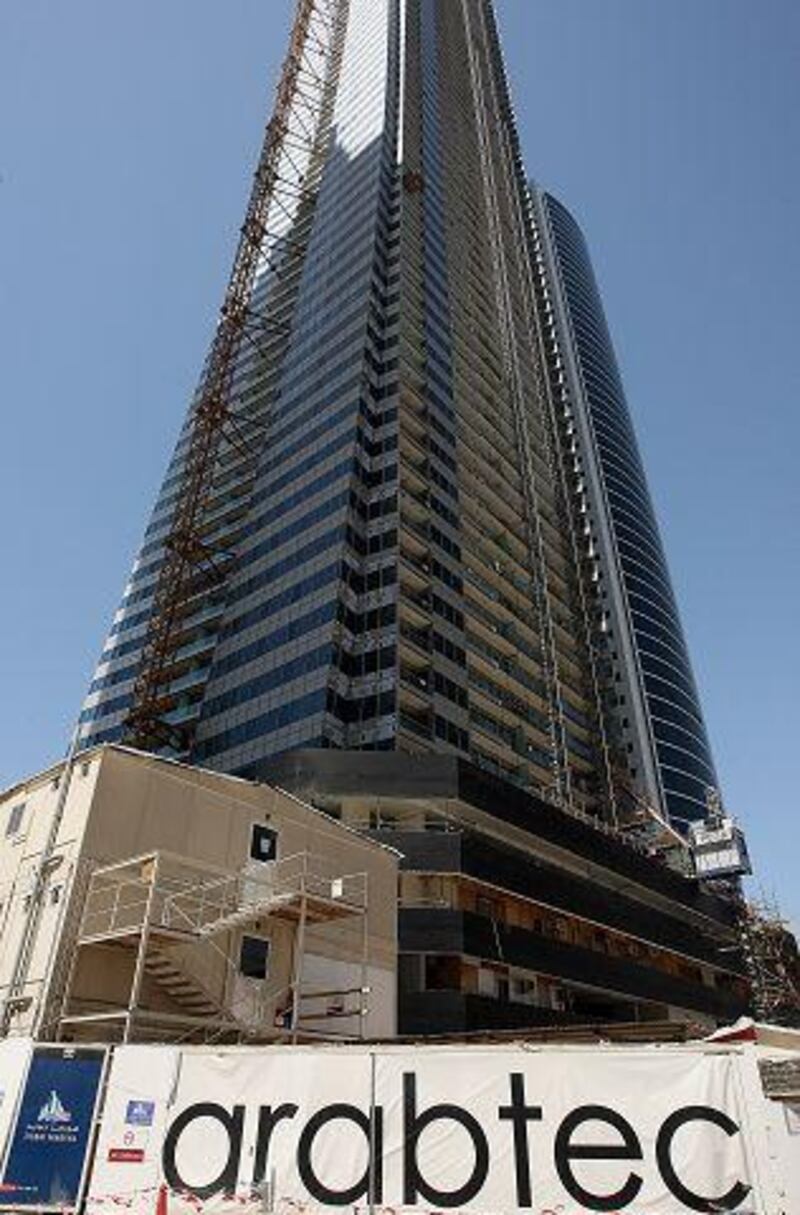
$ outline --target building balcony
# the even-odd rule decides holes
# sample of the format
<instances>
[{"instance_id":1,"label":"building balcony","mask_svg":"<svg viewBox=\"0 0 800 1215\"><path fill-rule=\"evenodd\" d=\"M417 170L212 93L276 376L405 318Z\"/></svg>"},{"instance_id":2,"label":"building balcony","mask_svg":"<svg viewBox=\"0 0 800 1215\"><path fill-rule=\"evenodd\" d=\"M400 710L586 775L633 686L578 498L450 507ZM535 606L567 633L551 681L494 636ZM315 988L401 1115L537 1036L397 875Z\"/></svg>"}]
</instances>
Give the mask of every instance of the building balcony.
<instances>
[{"instance_id":1,"label":"building balcony","mask_svg":"<svg viewBox=\"0 0 800 1215\"><path fill-rule=\"evenodd\" d=\"M429 661L429 657L432 649L432 644L430 631L420 629L408 624L401 624L400 631L400 639L411 643L424 654L426 665Z\"/></svg>"},{"instance_id":2,"label":"building balcony","mask_svg":"<svg viewBox=\"0 0 800 1215\"><path fill-rule=\"evenodd\" d=\"M407 908L400 913L400 952L458 954L520 968L604 993L671 1006L724 1021L734 1020L746 1011L743 1001L731 993L665 973L652 966L613 956L484 917L472 912L449 909Z\"/></svg>"},{"instance_id":3,"label":"building balcony","mask_svg":"<svg viewBox=\"0 0 800 1215\"><path fill-rule=\"evenodd\" d=\"M225 609L224 603L219 603L206 605L186 618L182 623L182 627L187 631L194 629L215 620L219 620L223 616Z\"/></svg>"},{"instance_id":4,"label":"building balcony","mask_svg":"<svg viewBox=\"0 0 800 1215\"><path fill-rule=\"evenodd\" d=\"M418 992L401 992L399 997L398 1016L398 1030L401 1035L435 1035L477 1032L483 1030L498 1031L584 1023L586 1018L562 1011L525 1003L507 1002L475 993L441 990L430 990Z\"/></svg>"},{"instance_id":5,"label":"building balcony","mask_svg":"<svg viewBox=\"0 0 800 1215\"><path fill-rule=\"evenodd\" d=\"M180 705L167 713L163 714L163 720L167 723L174 726L183 725L195 720L199 717L202 707L202 700L197 700L189 704Z\"/></svg>"},{"instance_id":6,"label":"building balcony","mask_svg":"<svg viewBox=\"0 0 800 1215\"><path fill-rule=\"evenodd\" d=\"M207 652L215 647L217 640L217 634L207 634L189 642L179 648L175 653L175 660L176 662L190 658Z\"/></svg>"},{"instance_id":7,"label":"building balcony","mask_svg":"<svg viewBox=\"0 0 800 1215\"><path fill-rule=\"evenodd\" d=\"M426 715L421 717L416 716L409 712L401 710L399 714L399 725L400 729L407 731L417 737L428 740L432 739L433 735L433 730L429 717Z\"/></svg>"},{"instance_id":8,"label":"building balcony","mask_svg":"<svg viewBox=\"0 0 800 1215\"><path fill-rule=\"evenodd\" d=\"M741 956L731 950L730 939L724 945L673 915L652 908L636 900L603 888L599 881L591 881L567 870L558 869L520 851L496 845L488 839L465 832L454 832L443 835L423 831L394 833L384 839L403 854L401 869L414 872L462 874L500 890L540 903L555 911L569 914L696 960L743 975Z\"/></svg>"},{"instance_id":9,"label":"building balcony","mask_svg":"<svg viewBox=\"0 0 800 1215\"><path fill-rule=\"evenodd\" d=\"M453 755L435 754L415 757L412 781L406 756L399 754L359 753L357 765L350 754L335 751L302 749L291 752L291 761L272 760L262 768L260 776L311 800L321 787L341 797L370 795L400 801L405 797L424 798L432 805L438 804L476 824L483 850L489 842L479 824L492 825L492 835L512 832L529 846L502 847L527 867L531 882L539 877L538 858L549 857L547 867L563 871L602 894L605 908L624 907L629 917L628 926L640 924L642 913L650 911L682 926L689 938L696 937L724 948L724 969L738 970L727 948L736 943L736 905L702 884L679 873L637 847L628 837L571 813L530 790L525 790L477 768L471 761ZM405 840L397 836L390 841L405 852ZM613 923L607 914L603 922Z\"/></svg>"},{"instance_id":10,"label":"building balcony","mask_svg":"<svg viewBox=\"0 0 800 1215\"><path fill-rule=\"evenodd\" d=\"M203 684L207 681L211 668L211 664L205 664L170 682L168 686L167 691L172 694L188 690L188 689L197 687Z\"/></svg>"}]
</instances>

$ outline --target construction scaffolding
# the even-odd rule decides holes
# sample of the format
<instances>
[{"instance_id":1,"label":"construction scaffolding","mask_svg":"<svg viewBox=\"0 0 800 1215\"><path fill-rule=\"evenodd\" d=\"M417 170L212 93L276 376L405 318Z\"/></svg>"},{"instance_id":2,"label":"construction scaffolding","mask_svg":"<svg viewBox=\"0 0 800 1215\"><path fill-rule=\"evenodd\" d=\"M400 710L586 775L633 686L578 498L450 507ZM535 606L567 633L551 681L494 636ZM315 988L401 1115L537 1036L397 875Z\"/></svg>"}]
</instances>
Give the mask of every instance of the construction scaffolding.
<instances>
[{"instance_id":1,"label":"construction scaffolding","mask_svg":"<svg viewBox=\"0 0 800 1215\"><path fill-rule=\"evenodd\" d=\"M236 560L236 532L220 527L219 512L215 510L215 482L222 464L239 464L237 498L246 503L265 433L263 412L243 404L232 393L238 361L248 345L257 352L265 371L279 366L288 341L290 303L274 308L268 292L261 291L265 306L254 306L254 286L295 266L305 253L328 133L349 0L299 0L289 48L279 82L274 113L267 127L223 304L197 396L187 426L178 489L155 586L146 637L125 729L126 741L143 749L168 748L181 755L191 746L195 721L175 700L176 689L186 675L174 665L186 647L184 622L208 609L207 596L224 585Z\"/></svg>"},{"instance_id":2,"label":"construction scaffolding","mask_svg":"<svg viewBox=\"0 0 800 1215\"><path fill-rule=\"evenodd\" d=\"M90 878L63 996L56 1038L74 1041L88 1035L93 1041L250 1042L364 1038L366 1031L369 962L367 874L335 874L329 862L305 852L233 873L159 850L95 869ZM319 926L349 925L348 943L338 945L330 971L345 980L330 986L306 986L310 931ZM262 976L243 970L244 942L264 943ZM349 1022L358 1028L342 1033L338 1027ZM249 939L248 931L263 934Z\"/></svg>"},{"instance_id":3,"label":"construction scaffolding","mask_svg":"<svg viewBox=\"0 0 800 1215\"><path fill-rule=\"evenodd\" d=\"M796 939L774 904L763 899L758 902L741 902L739 910L739 925L742 950L751 984L753 1013L757 1020L800 1028L800 956Z\"/></svg>"}]
</instances>

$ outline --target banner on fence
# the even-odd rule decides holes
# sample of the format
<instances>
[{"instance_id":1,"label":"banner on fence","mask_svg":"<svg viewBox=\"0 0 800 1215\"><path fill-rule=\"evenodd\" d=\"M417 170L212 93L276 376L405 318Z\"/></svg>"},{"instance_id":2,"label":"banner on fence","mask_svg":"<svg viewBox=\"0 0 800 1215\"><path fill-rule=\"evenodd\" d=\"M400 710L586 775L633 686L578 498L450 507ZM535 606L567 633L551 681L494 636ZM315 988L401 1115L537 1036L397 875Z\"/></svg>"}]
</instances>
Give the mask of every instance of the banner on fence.
<instances>
[{"instance_id":1,"label":"banner on fence","mask_svg":"<svg viewBox=\"0 0 800 1215\"><path fill-rule=\"evenodd\" d=\"M115 1049L95 1156L87 1208L89 1212L115 1211L154 1212L159 1185L162 1179L161 1158L170 1098L174 1090L181 1056L179 1049L167 1046L148 1046L132 1045Z\"/></svg>"},{"instance_id":2,"label":"banner on fence","mask_svg":"<svg viewBox=\"0 0 800 1215\"><path fill-rule=\"evenodd\" d=\"M134 1047L116 1051L88 1207L92 1215L118 1210L154 1211L159 1184L166 1182L170 1214L240 1210L376 1210L570 1213L602 1211L646 1215L748 1210L753 1180L750 1174L734 1053L594 1049L532 1050L475 1047L461 1049L316 1049L178 1050Z\"/></svg>"},{"instance_id":3,"label":"banner on fence","mask_svg":"<svg viewBox=\"0 0 800 1215\"><path fill-rule=\"evenodd\" d=\"M34 1208L38 1211L64 1211L72 1209L78 1201L92 1132L105 1051L100 1049L35 1048L21 1097L0 1187L3 1206L7 1208Z\"/></svg>"}]
</instances>

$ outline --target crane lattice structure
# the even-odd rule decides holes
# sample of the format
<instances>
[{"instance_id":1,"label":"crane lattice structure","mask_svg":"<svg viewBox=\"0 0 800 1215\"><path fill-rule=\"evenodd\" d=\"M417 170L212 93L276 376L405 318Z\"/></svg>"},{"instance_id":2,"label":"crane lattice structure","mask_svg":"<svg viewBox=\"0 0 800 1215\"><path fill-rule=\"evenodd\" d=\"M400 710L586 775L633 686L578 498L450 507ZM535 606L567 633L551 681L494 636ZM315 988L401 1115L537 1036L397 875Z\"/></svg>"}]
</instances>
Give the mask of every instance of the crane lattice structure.
<instances>
[{"instance_id":1,"label":"crane lattice structure","mask_svg":"<svg viewBox=\"0 0 800 1215\"><path fill-rule=\"evenodd\" d=\"M329 132L349 0L298 0L288 53L279 79L274 113L267 126L223 304L189 422L184 461L163 559L157 576L144 646L124 732L127 742L147 749L170 747L183 752L191 742L191 730L166 721L168 673L179 643L180 625L191 603L227 579L236 557L229 545L211 540L209 509L220 459L230 449L252 459L263 440L263 421L238 403L232 388L234 377L244 346L253 345L267 365L279 358L287 338L287 327L270 312L253 307L254 284L303 254L310 226L297 223L314 205L319 186L319 168Z\"/></svg>"}]
</instances>

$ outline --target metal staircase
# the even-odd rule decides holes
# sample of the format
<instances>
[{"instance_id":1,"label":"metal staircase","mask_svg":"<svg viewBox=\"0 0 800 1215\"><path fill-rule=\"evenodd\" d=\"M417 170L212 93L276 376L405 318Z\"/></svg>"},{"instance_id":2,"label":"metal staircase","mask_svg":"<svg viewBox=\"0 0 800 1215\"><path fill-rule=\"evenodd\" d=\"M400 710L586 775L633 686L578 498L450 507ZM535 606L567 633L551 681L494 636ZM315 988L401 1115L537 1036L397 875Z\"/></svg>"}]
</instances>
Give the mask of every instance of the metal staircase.
<instances>
[{"instance_id":1,"label":"metal staircase","mask_svg":"<svg viewBox=\"0 0 800 1215\"><path fill-rule=\"evenodd\" d=\"M218 1018L224 1010L220 1005L195 977L189 974L174 957L164 950L150 950L145 959L144 966L145 970L172 1000L193 1017Z\"/></svg>"},{"instance_id":2,"label":"metal staircase","mask_svg":"<svg viewBox=\"0 0 800 1215\"><path fill-rule=\"evenodd\" d=\"M286 1036L327 1036L317 1025L329 1018L357 1018L363 1036L367 988L367 917L366 874L337 874L324 859L302 852L275 862L251 864L234 874L161 851L95 869L89 881L59 1021L59 1037L73 1039L89 1033L123 1041L156 1039L178 1041L267 1040ZM361 917L361 981L336 990L308 991L302 980L307 926L334 922ZM241 936L249 928L264 933L274 942L290 942L290 956L277 965L278 983L244 977L240 964ZM89 999L77 993L86 989L86 970L102 974L102 956L97 950L126 951L130 984L126 1002ZM276 936L268 931L277 920L289 928ZM348 1010L347 998L356 995L357 1006Z\"/></svg>"},{"instance_id":3,"label":"metal staircase","mask_svg":"<svg viewBox=\"0 0 800 1215\"><path fill-rule=\"evenodd\" d=\"M197 936L207 939L237 928L243 927L257 919L266 918L277 913L290 904L293 896L288 893L272 895L257 901L244 904L197 929Z\"/></svg>"}]
</instances>

